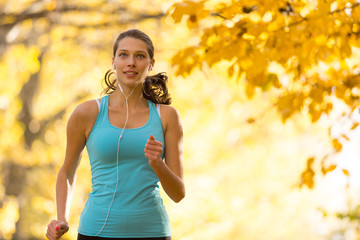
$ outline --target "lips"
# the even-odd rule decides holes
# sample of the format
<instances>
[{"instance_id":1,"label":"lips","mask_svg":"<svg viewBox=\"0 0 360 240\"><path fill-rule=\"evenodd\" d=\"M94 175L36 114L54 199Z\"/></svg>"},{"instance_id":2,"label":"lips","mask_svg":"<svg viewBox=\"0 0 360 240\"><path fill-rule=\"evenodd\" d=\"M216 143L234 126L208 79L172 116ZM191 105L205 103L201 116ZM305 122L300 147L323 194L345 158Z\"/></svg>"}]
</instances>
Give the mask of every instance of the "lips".
<instances>
[{"instance_id":1,"label":"lips","mask_svg":"<svg viewBox=\"0 0 360 240\"><path fill-rule=\"evenodd\" d=\"M137 73L138 72L132 71L125 71L124 74L130 76L135 76Z\"/></svg>"}]
</instances>

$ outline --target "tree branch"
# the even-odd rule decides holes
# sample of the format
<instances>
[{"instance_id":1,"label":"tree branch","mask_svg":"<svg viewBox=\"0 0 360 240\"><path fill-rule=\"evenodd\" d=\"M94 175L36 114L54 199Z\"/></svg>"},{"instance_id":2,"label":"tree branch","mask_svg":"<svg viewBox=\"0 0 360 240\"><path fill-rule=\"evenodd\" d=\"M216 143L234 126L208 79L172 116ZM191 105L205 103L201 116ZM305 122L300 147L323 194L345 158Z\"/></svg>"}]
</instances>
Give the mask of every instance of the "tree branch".
<instances>
[{"instance_id":1,"label":"tree branch","mask_svg":"<svg viewBox=\"0 0 360 240\"><path fill-rule=\"evenodd\" d=\"M127 11L127 9L121 6L118 6L115 8L108 11L103 10L97 5L92 7L80 6L66 6L59 8L54 9L56 10L45 10L45 9L38 12L29 12L29 10L27 10L19 14L14 14L12 13L8 14L4 13L0 14L0 27L9 28L23 21L30 19L36 19L40 18L49 17L52 15L50 14L59 13L64 13L73 11L84 12L90 12L92 11L97 12L101 12L105 14L112 14L117 13L120 11ZM15 19L9 23L5 23L10 20L8 19Z\"/></svg>"}]
</instances>

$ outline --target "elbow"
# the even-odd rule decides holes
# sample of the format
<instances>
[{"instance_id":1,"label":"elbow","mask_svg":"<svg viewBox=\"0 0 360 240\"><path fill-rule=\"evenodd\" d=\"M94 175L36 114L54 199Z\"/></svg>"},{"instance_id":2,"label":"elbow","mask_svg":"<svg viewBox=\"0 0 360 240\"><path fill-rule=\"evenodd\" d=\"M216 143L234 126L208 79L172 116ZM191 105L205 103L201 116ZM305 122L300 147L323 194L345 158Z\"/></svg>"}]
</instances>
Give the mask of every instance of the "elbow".
<instances>
[{"instance_id":1,"label":"elbow","mask_svg":"<svg viewBox=\"0 0 360 240\"><path fill-rule=\"evenodd\" d=\"M172 199L175 203L179 203L181 200L185 198L185 189L182 189L184 190L180 192L176 197L172 198Z\"/></svg>"},{"instance_id":2,"label":"elbow","mask_svg":"<svg viewBox=\"0 0 360 240\"><path fill-rule=\"evenodd\" d=\"M61 180L68 182L71 186L76 180L76 173L74 172L70 172L66 171L63 167L61 167L58 174L58 180L63 179Z\"/></svg>"}]
</instances>

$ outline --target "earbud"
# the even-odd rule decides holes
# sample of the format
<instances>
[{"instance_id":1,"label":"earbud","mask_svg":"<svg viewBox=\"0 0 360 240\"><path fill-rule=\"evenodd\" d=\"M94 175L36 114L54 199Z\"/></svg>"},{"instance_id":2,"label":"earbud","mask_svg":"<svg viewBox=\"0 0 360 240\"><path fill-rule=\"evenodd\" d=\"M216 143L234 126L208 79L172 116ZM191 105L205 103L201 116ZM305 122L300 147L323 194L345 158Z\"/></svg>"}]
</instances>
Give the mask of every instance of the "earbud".
<instances>
[{"instance_id":1,"label":"earbud","mask_svg":"<svg viewBox=\"0 0 360 240\"><path fill-rule=\"evenodd\" d=\"M115 69L115 65L114 64L116 63L113 63L112 66L113 69Z\"/></svg>"},{"instance_id":2,"label":"earbud","mask_svg":"<svg viewBox=\"0 0 360 240\"><path fill-rule=\"evenodd\" d=\"M152 65L150 65L149 70L150 72L152 69Z\"/></svg>"}]
</instances>

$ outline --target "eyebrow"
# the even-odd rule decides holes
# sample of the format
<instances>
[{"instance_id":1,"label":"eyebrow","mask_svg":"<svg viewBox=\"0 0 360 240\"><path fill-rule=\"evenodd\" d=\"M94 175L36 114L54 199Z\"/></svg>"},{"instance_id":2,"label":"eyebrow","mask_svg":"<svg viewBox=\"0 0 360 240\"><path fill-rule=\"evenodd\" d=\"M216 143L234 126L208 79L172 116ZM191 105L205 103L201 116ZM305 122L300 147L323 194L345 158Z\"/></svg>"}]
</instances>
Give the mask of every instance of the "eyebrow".
<instances>
[{"instance_id":1,"label":"eyebrow","mask_svg":"<svg viewBox=\"0 0 360 240\"><path fill-rule=\"evenodd\" d=\"M134 52L141 53L146 53L146 51L140 50ZM124 49L120 49L117 51L123 51L127 52L130 50Z\"/></svg>"}]
</instances>

